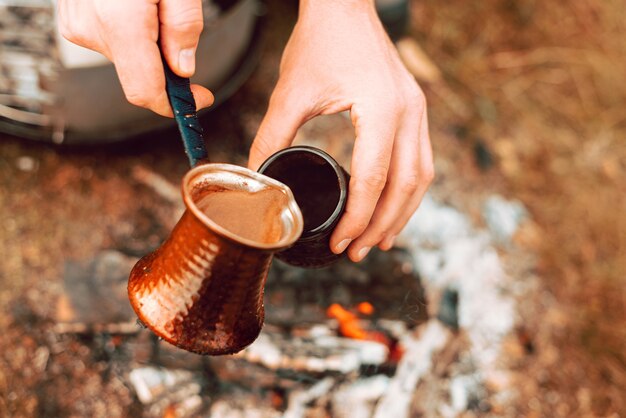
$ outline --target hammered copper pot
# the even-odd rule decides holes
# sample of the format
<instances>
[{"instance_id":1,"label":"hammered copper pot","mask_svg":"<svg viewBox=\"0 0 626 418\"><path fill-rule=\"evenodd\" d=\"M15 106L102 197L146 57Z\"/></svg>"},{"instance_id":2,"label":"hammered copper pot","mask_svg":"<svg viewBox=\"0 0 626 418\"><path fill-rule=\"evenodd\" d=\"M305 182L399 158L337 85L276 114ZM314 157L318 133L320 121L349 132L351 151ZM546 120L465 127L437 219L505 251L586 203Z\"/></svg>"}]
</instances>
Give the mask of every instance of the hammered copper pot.
<instances>
[{"instance_id":1,"label":"hammered copper pot","mask_svg":"<svg viewBox=\"0 0 626 418\"><path fill-rule=\"evenodd\" d=\"M134 267L129 278L128 291L131 304L141 321L156 334L173 345L195 353L215 355L235 353L252 343L260 332L264 319L263 297L265 281L273 254L292 245L301 235L303 227L302 215L289 188L278 181L244 168L227 164L205 164L190 170L183 179L183 197L187 209L167 240L154 252L142 258ZM210 219L197 205L208 194L223 190L233 190L254 193L268 189L279 190L284 196L284 202L278 207L279 213L271 219L279 225L272 232L275 236L270 240L254 240L236 234Z\"/></svg>"}]
</instances>

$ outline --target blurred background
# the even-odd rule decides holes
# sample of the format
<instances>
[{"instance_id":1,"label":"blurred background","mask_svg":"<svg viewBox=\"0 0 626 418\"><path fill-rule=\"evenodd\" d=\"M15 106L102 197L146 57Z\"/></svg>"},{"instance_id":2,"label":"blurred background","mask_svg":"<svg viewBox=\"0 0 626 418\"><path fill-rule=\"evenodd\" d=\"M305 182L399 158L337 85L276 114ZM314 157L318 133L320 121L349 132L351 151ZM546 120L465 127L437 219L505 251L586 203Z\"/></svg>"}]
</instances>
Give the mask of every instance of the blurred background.
<instances>
[{"instance_id":1,"label":"blurred background","mask_svg":"<svg viewBox=\"0 0 626 418\"><path fill-rule=\"evenodd\" d=\"M426 93L437 177L427 198L394 249L387 253L374 252L362 264L343 262L328 269L305 271L274 263L266 288L266 328L257 342L238 356L206 359L171 348L138 326L125 298L127 274L137 258L153 250L166 237L182 211L178 185L188 164L172 123L125 104L111 68L97 56L75 51L55 35L53 6L47 0L0 1L0 381L0 417L103 416L327 417L501 416L626 417L626 83L626 4L622 1L585 0L556 2L487 0L479 2L378 1L378 8L403 60ZM281 54L297 15L297 2L205 1L204 55L208 60L195 79L215 89L219 104L202 118L211 161L245 164L248 147L263 116L277 73ZM316 118L301 129L296 141L326 149L348 169L353 135L347 115ZM215 60L215 50L224 50L224 60Z\"/></svg>"}]
</instances>

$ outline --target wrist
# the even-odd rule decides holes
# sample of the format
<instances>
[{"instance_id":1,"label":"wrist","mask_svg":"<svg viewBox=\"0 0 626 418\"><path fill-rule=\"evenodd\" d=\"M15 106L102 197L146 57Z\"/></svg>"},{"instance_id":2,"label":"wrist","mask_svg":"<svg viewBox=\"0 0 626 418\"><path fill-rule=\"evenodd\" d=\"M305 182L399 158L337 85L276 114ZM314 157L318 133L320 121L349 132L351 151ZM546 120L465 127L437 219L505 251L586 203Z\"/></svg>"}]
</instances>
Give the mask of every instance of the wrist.
<instances>
[{"instance_id":1,"label":"wrist","mask_svg":"<svg viewBox=\"0 0 626 418\"><path fill-rule=\"evenodd\" d=\"M300 0L300 16L320 10L337 11L337 9L352 11L356 12L371 11L375 12L375 0Z\"/></svg>"}]
</instances>

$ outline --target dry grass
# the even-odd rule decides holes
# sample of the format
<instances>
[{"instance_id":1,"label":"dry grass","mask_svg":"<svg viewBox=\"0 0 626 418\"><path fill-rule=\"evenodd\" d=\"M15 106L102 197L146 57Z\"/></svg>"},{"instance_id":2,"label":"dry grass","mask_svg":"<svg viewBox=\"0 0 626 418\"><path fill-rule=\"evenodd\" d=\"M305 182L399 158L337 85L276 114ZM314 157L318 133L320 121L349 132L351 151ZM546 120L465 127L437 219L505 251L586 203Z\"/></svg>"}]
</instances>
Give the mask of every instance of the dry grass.
<instances>
[{"instance_id":1,"label":"dry grass","mask_svg":"<svg viewBox=\"0 0 626 418\"><path fill-rule=\"evenodd\" d=\"M581 0L561 2L518 1L442 2L427 0L414 3L413 33L444 72L448 84L470 110L469 118L461 119L434 93L431 104L434 132L447 132L452 125L461 125L470 142L480 139L495 154L496 170L504 180L502 191L522 199L529 208L539 226L540 236L536 248L541 255L540 274L565 318L560 331L541 332L543 311L527 320L536 326L536 336L545 335L544 347L556 347L556 361L545 363L538 352L537 361L526 364L534 390L526 390L526 400L536 397L542 405L541 414L568 416L594 415L605 416L617 412L626 413L626 308L626 123L626 4L622 1ZM564 403L551 406L544 396L554 390L563 395Z\"/></svg>"}]
</instances>

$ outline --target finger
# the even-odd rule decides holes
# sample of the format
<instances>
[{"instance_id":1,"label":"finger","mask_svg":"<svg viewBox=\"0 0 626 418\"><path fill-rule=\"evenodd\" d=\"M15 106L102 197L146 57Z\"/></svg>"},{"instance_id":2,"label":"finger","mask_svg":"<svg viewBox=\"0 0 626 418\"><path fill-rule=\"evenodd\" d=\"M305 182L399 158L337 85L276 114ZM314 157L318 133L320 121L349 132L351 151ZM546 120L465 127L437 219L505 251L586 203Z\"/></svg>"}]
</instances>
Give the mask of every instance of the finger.
<instances>
[{"instance_id":1,"label":"finger","mask_svg":"<svg viewBox=\"0 0 626 418\"><path fill-rule=\"evenodd\" d=\"M97 51L106 55L106 49L95 31L98 27L96 20L96 15L91 2L79 0L59 0L57 6L58 24L59 30L62 36L69 41L83 47Z\"/></svg>"},{"instance_id":2,"label":"finger","mask_svg":"<svg viewBox=\"0 0 626 418\"><path fill-rule=\"evenodd\" d=\"M117 2L103 3L98 13L101 24L107 31L106 42L127 100L134 105L150 109L159 114L166 116L173 116L166 96L164 72L158 45L158 12L157 5L146 2L132 1L134 2ZM130 20L122 19L118 16L135 16Z\"/></svg>"},{"instance_id":3,"label":"finger","mask_svg":"<svg viewBox=\"0 0 626 418\"><path fill-rule=\"evenodd\" d=\"M203 27L202 0L160 0L159 5L159 19L160 23L159 34L161 47L166 60L174 72L182 77L189 77L194 74L196 62L195 54Z\"/></svg>"},{"instance_id":4,"label":"finger","mask_svg":"<svg viewBox=\"0 0 626 418\"><path fill-rule=\"evenodd\" d=\"M386 250L392 247L397 236L407 224L418 208L427 190L434 178L434 171L432 150L428 126L427 115L424 111L420 128L419 153L419 185L416 191L406 206L402 214L397 218L380 245L381 249Z\"/></svg>"},{"instance_id":5,"label":"finger","mask_svg":"<svg viewBox=\"0 0 626 418\"><path fill-rule=\"evenodd\" d=\"M194 99L196 103L196 109L199 110L208 107L212 105L214 101L214 96L211 91L204 87L196 84L191 84L191 88Z\"/></svg>"},{"instance_id":6,"label":"finger","mask_svg":"<svg viewBox=\"0 0 626 418\"><path fill-rule=\"evenodd\" d=\"M368 227L352 245L356 250L365 247L370 248L380 243L389 234L394 223L406 210L420 183L419 168L420 157L419 152L419 142L420 113L423 109L414 108L403 118L397 133L393 148L388 179L387 183L380 198Z\"/></svg>"},{"instance_id":7,"label":"finger","mask_svg":"<svg viewBox=\"0 0 626 418\"><path fill-rule=\"evenodd\" d=\"M137 39L129 49L113 50L113 57L117 73L127 100L134 105L149 109L161 115L172 117L173 115L165 90L164 70L160 57L159 49L156 43Z\"/></svg>"},{"instance_id":8,"label":"finger","mask_svg":"<svg viewBox=\"0 0 626 418\"><path fill-rule=\"evenodd\" d=\"M345 211L331 238L331 250L336 253L342 252L366 230L386 182L395 133L395 112L388 108L387 112L381 111L387 107L377 108L373 107L363 108L354 105L351 111L356 137L351 166L352 175L349 187L349 194ZM370 248L351 246L348 256L354 261L359 261L365 257Z\"/></svg>"},{"instance_id":9,"label":"finger","mask_svg":"<svg viewBox=\"0 0 626 418\"><path fill-rule=\"evenodd\" d=\"M257 170L260 165L270 156L276 152L291 145L299 128L307 119L308 110L282 92L286 90L278 85L270 99L268 109L250 149L248 167L253 170Z\"/></svg>"}]
</instances>

